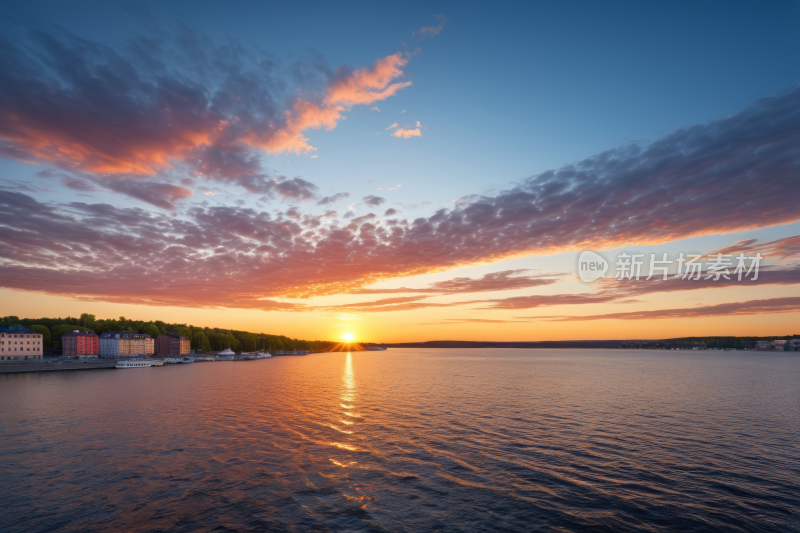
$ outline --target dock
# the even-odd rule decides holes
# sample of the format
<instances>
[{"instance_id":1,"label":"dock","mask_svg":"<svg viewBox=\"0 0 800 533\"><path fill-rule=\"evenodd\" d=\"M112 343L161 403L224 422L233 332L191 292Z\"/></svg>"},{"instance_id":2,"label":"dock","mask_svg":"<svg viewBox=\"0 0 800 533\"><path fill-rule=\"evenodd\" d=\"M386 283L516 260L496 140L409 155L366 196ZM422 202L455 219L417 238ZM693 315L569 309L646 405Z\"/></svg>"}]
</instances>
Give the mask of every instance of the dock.
<instances>
[{"instance_id":1,"label":"dock","mask_svg":"<svg viewBox=\"0 0 800 533\"><path fill-rule=\"evenodd\" d=\"M0 363L0 374L31 372L68 371L79 370L88 370L113 368L117 360L97 359L90 360L77 360L61 361L55 360L8 362Z\"/></svg>"}]
</instances>

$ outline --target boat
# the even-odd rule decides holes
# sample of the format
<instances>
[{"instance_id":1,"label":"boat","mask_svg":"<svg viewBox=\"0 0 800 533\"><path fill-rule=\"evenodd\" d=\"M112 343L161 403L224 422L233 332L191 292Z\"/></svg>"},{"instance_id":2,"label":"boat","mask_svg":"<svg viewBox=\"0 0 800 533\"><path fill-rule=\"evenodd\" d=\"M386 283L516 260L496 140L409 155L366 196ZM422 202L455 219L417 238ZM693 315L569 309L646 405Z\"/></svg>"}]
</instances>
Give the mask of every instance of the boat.
<instances>
[{"instance_id":1,"label":"boat","mask_svg":"<svg viewBox=\"0 0 800 533\"><path fill-rule=\"evenodd\" d=\"M270 358L273 356L264 350L260 350L255 352L242 352L239 359L253 360Z\"/></svg>"},{"instance_id":2,"label":"boat","mask_svg":"<svg viewBox=\"0 0 800 533\"><path fill-rule=\"evenodd\" d=\"M158 359L154 359L152 360L151 361L151 366L162 366L165 364L164 360Z\"/></svg>"},{"instance_id":3,"label":"boat","mask_svg":"<svg viewBox=\"0 0 800 533\"><path fill-rule=\"evenodd\" d=\"M164 360L166 364L177 364L181 362L181 358L169 357L167 358L164 359Z\"/></svg>"},{"instance_id":4,"label":"boat","mask_svg":"<svg viewBox=\"0 0 800 533\"><path fill-rule=\"evenodd\" d=\"M191 358L187 357L183 357L179 362L183 364L189 364L194 362L195 361Z\"/></svg>"},{"instance_id":5,"label":"boat","mask_svg":"<svg viewBox=\"0 0 800 533\"><path fill-rule=\"evenodd\" d=\"M124 360L120 361L116 361L115 368L139 368L148 367L152 366L152 361L146 360Z\"/></svg>"},{"instance_id":6,"label":"boat","mask_svg":"<svg viewBox=\"0 0 800 533\"><path fill-rule=\"evenodd\" d=\"M234 356L232 355L218 355L215 360L218 361L232 361L234 360Z\"/></svg>"},{"instance_id":7,"label":"boat","mask_svg":"<svg viewBox=\"0 0 800 533\"><path fill-rule=\"evenodd\" d=\"M217 360L214 357L210 356L196 356L194 359L195 362L213 361Z\"/></svg>"},{"instance_id":8,"label":"boat","mask_svg":"<svg viewBox=\"0 0 800 533\"><path fill-rule=\"evenodd\" d=\"M298 355L306 355L308 352L304 350L295 350L291 351L276 351L275 354L277 356Z\"/></svg>"}]
</instances>

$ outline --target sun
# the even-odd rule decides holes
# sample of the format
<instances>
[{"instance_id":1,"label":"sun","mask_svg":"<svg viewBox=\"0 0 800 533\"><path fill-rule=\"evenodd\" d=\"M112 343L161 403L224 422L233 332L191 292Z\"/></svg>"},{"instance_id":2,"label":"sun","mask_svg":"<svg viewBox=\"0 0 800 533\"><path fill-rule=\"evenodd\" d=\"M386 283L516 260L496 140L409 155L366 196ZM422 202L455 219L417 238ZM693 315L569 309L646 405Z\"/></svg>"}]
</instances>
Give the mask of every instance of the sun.
<instances>
[{"instance_id":1,"label":"sun","mask_svg":"<svg viewBox=\"0 0 800 533\"><path fill-rule=\"evenodd\" d=\"M352 342L354 338L354 337L352 334L348 333L343 335L343 339L347 342Z\"/></svg>"}]
</instances>

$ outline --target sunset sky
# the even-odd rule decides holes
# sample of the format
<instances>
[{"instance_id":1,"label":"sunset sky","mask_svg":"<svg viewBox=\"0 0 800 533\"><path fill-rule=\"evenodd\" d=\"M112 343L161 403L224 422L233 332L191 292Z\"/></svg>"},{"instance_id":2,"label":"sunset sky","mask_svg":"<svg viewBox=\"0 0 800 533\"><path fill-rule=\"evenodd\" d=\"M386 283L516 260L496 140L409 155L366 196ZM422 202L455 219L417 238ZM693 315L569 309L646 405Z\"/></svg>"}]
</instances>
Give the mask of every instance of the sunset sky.
<instances>
[{"instance_id":1,"label":"sunset sky","mask_svg":"<svg viewBox=\"0 0 800 533\"><path fill-rule=\"evenodd\" d=\"M243 329L307 339L339 339L348 332L365 341L617 339L718 335L778 335L800 332L800 2L730 2L562 2L506 4L427 3L377 4L198 2L23 2L0 9L0 315L124 317ZM576 279L576 256L591 249L612 259L622 252L763 255L758 280L614 280L613 273L591 285Z\"/></svg>"}]
</instances>

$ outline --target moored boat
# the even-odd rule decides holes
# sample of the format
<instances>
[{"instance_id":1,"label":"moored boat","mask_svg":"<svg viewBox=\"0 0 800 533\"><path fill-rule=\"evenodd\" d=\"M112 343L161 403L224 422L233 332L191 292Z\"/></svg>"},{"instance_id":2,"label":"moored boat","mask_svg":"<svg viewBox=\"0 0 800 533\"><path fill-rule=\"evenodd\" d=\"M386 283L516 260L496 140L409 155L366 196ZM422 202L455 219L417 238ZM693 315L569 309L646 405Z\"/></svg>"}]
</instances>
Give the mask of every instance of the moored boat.
<instances>
[{"instance_id":1,"label":"moored boat","mask_svg":"<svg viewBox=\"0 0 800 533\"><path fill-rule=\"evenodd\" d=\"M114 368L141 368L148 367L152 366L152 361L146 360L126 360L122 361L117 361Z\"/></svg>"},{"instance_id":2,"label":"moored boat","mask_svg":"<svg viewBox=\"0 0 800 533\"><path fill-rule=\"evenodd\" d=\"M195 361L191 358L187 357L183 357L179 362L183 364L189 364L194 362Z\"/></svg>"}]
</instances>

